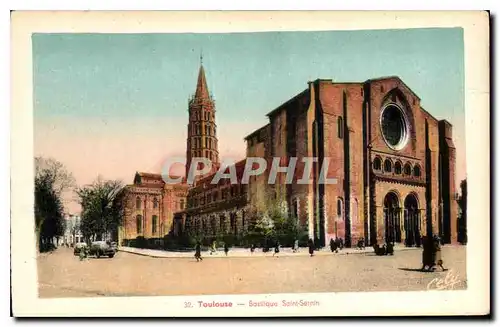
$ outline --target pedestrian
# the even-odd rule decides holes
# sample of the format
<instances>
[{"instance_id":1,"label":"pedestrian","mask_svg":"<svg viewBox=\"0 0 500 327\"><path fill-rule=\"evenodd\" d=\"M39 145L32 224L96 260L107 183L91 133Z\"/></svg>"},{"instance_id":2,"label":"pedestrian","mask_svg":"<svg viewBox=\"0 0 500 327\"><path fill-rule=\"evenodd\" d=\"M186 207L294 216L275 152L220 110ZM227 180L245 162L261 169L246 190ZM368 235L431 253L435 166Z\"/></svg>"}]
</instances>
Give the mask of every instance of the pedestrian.
<instances>
[{"instance_id":1,"label":"pedestrian","mask_svg":"<svg viewBox=\"0 0 500 327\"><path fill-rule=\"evenodd\" d=\"M79 253L80 262L81 260L82 262L85 258L86 257L85 248L82 248Z\"/></svg>"},{"instance_id":2,"label":"pedestrian","mask_svg":"<svg viewBox=\"0 0 500 327\"><path fill-rule=\"evenodd\" d=\"M224 250L226 257L228 255L229 249L228 245L226 242L224 245Z\"/></svg>"},{"instance_id":3,"label":"pedestrian","mask_svg":"<svg viewBox=\"0 0 500 327\"><path fill-rule=\"evenodd\" d=\"M280 246L279 242L276 242L274 251L273 256L278 255L280 251Z\"/></svg>"},{"instance_id":4,"label":"pedestrian","mask_svg":"<svg viewBox=\"0 0 500 327\"><path fill-rule=\"evenodd\" d=\"M253 254L255 250L255 245L253 244L252 243L250 248L251 254Z\"/></svg>"},{"instance_id":5,"label":"pedestrian","mask_svg":"<svg viewBox=\"0 0 500 327\"><path fill-rule=\"evenodd\" d=\"M314 243L312 239L310 238L308 241L308 243L309 253L311 257L314 255Z\"/></svg>"},{"instance_id":6,"label":"pedestrian","mask_svg":"<svg viewBox=\"0 0 500 327\"><path fill-rule=\"evenodd\" d=\"M296 253L299 251L299 242L297 239L294 241L293 252Z\"/></svg>"},{"instance_id":7,"label":"pedestrian","mask_svg":"<svg viewBox=\"0 0 500 327\"><path fill-rule=\"evenodd\" d=\"M210 255L213 255L211 254L216 253L216 241L213 241L212 244L210 251Z\"/></svg>"},{"instance_id":8,"label":"pedestrian","mask_svg":"<svg viewBox=\"0 0 500 327\"><path fill-rule=\"evenodd\" d=\"M197 262L200 261L204 260L203 259L201 256L201 245L199 241L198 241L195 248L195 257Z\"/></svg>"},{"instance_id":9,"label":"pedestrian","mask_svg":"<svg viewBox=\"0 0 500 327\"><path fill-rule=\"evenodd\" d=\"M446 270L443 265L443 261L441 253L441 239L438 237L440 236L435 235L434 238L433 250L434 254L434 261L435 265L439 267L444 271Z\"/></svg>"}]
</instances>

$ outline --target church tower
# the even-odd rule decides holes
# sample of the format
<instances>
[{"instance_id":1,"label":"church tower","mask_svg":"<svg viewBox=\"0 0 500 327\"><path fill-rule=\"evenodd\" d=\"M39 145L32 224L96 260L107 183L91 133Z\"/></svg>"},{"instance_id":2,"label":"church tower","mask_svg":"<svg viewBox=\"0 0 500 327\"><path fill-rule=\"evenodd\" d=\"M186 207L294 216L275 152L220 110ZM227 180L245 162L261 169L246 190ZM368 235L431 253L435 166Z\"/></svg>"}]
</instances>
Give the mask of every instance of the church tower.
<instances>
[{"instance_id":1,"label":"church tower","mask_svg":"<svg viewBox=\"0 0 500 327\"><path fill-rule=\"evenodd\" d=\"M200 157L209 159L212 163L212 172L216 171L220 165L219 162L217 131L215 120L215 103L209 92L206 80L202 57L200 57L200 66L195 94L189 99L189 120L188 127L187 150L186 155L187 159L186 172L186 177L188 176L189 168L194 157Z\"/></svg>"}]
</instances>

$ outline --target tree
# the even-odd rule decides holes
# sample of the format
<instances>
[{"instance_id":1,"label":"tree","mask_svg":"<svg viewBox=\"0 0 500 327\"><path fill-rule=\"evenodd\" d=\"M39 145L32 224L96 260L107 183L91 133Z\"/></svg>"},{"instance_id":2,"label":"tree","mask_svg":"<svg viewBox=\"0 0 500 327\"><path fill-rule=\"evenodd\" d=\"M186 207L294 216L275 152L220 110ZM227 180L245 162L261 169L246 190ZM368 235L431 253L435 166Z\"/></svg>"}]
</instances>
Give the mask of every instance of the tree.
<instances>
[{"instance_id":1,"label":"tree","mask_svg":"<svg viewBox=\"0 0 500 327\"><path fill-rule=\"evenodd\" d=\"M74 185L74 178L61 163L53 159L49 159L38 157L35 160L35 230L37 250L42 251L49 249L49 245L54 237L63 236L65 227L64 210L61 197L63 192L67 190Z\"/></svg>"},{"instance_id":2,"label":"tree","mask_svg":"<svg viewBox=\"0 0 500 327\"><path fill-rule=\"evenodd\" d=\"M263 242L267 245L269 240L279 241L282 245L292 245L295 240L301 239L304 233L305 229L301 227L297 217L290 215L287 209L286 201L284 201L282 196L278 196L274 197L271 193L266 196L267 200L264 209L254 209L250 214L254 223L249 228L246 234L246 238L252 241Z\"/></svg>"},{"instance_id":3,"label":"tree","mask_svg":"<svg viewBox=\"0 0 500 327\"><path fill-rule=\"evenodd\" d=\"M72 174L68 172L64 165L60 162L52 158L35 157L35 181L38 178L44 178L52 187L57 196L62 196L63 193L75 187L75 180Z\"/></svg>"},{"instance_id":4,"label":"tree","mask_svg":"<svg viewBox=\"0 0 500 327\"><path fill-rule=\"evenodd\" d=\"M120 225L122 224L122 219L126 205L124 188L121 181L113 180L104 180L99 177L90 185L82 187L76 190L79 201L82 207L81 222L81 230L83 235L86 240L102 240L105 235L116 234Z\"/></svg>"},{"instance_id":5,"label":"tree","mask_svg":"<svg viewBox=\"0 0 500 327\"><path fill-rule=\"evenodd\" d=\"M459 219L458 234L458 238L461 243L466 243L467 241L467 180L465 179L461 181L460 186L461 190L461 194L457 202L460 208L460 212L461 212Z\"/></svg>"}]
</instances>

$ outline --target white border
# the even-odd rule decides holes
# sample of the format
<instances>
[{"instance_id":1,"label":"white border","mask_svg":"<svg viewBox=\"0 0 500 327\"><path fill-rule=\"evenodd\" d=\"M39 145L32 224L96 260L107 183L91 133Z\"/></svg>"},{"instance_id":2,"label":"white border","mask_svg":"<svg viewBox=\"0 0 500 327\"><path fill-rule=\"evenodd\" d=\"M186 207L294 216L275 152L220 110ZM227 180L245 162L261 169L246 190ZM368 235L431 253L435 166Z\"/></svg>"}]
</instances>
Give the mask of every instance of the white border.
<instances>
[{"instance_id":1,"label":"white border","mask_svg":"<svg viewBox=\"0 0 500 327\"><path fill-rule=\"evenodd\" d=\"M231 316L346 315L428 315L484 313L489 311L489 174L489 38L487 13L481 12L238 12L127 12L17 12L12 15L12 63L11 82L12 88L11 175L12 185L11 194L13 310L16 316L48 315L97 316ZM305 30L413 28L432 27L463 27L465 44L466 131L467 167L467 173L469 188L470 209L475 219L470 218L468 254L468 287L467 291L379 293L335 293L246 296L217 296L219 300L289 298L287 299L307 298L319 300L323 305L317 308L286 310L282 308L272 309L216 310L204 311L183 309L183 302L188 298L213 298L209 297L178 297L63 299L37 299L36 258L34 247L34 238L27 236L33 229L33 158L32 81L30 32L99 32L122 33L167 31L172 32L224 32Z\"/></svg>"}]
</instances>

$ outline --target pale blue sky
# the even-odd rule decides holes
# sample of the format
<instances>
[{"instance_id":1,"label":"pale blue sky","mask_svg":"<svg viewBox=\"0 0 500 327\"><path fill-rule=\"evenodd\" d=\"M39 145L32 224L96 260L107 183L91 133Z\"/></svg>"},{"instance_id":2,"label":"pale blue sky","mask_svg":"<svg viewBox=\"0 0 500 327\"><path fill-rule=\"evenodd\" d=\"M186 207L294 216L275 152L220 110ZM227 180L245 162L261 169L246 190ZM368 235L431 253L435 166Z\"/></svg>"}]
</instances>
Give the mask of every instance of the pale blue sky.
<instances>
[{"instance_id":1,"label":"pale blue sky","mask_svg":"<svg viewBox=\"0 0 500 327\"><path fill-rule=\"evenodd\" d=\"M57 157L76 173L78 183L86 183L99 173L111 178L132 179L135 170L157 169L158 163L165 155L185 152L188 97L194 93L201 50L209 87L216 100L221 154L244 155L243 137L267 122L266 114L307 87L307 82L321 77L341 82L363 81L381 76L398 75L422 100L422 107L438 118L447 118L454 126L458 154L457 180L465 177L464 132L464 60L463 29L430 29L305 32L240 33L228 34L33 34L35 154ZM86 173L80 172L77 163L86 162ZM117 162L129 161L128 165L121 164L117 169ZM89 154L94 160L88 163Z\"/></svg>"},{"instance_id":2,"label":"pale blue sky","mask_svg":"<svg viewBox=\"0 0 500 327\"><path fill-rule=\"evenodd\" d=\"M458 29L430 29L363 31L258 33L213 34L37 34L33 36L35 83L35 118L55 116L125 116L129 117L186 115L187 97L193 92L198 68L200 51L203 50L204 60L209 86L217 101L218 119L241 120L243 111L248 120L264 120L264 114L305 88L307 81L319 78L332 78L336 81L361 81L378 76L399 75L423 100L422 105L435 115L446 117L463 112L464 65L463 60L463 30Z\"/></svg>"}]
</instances>

